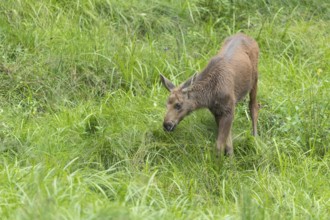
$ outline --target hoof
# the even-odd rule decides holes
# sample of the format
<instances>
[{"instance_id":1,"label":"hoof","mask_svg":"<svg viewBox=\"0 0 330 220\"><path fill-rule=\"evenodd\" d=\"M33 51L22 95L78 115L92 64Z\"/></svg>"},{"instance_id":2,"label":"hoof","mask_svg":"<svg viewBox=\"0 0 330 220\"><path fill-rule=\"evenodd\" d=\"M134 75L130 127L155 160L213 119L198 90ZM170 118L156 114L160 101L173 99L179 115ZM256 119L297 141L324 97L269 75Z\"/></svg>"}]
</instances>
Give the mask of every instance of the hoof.
<instances>
[{"instance_id":1,"label":"hoof","mask_svg":"<svg viewBox=\"0 0 330 220\"><path fill-rule=\"evenodd\" d=\"M225 155L228 156L233 156L234 152L233 154L233 148L226 148L225 151Z\"/></svg>"}]
</instances>

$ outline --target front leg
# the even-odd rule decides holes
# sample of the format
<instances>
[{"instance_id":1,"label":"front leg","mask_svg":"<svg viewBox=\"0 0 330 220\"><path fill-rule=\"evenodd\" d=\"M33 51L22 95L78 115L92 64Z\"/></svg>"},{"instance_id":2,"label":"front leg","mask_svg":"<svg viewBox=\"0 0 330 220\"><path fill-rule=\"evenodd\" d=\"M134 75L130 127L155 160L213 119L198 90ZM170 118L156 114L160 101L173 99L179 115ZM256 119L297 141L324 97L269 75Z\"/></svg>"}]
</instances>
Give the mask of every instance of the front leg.
<instances>
[{"instance_id":1,"label":"front leg","mask_svg":"<svg viewBox=\"0 0 330 220\"><path fill-rule=\"evenodd\" d=\"M228 110L223 113L218 115L215 115L215 119L217 123L218 127L217 149L217 153L219 155L217 156L226 154L227 155L232 155L233 153L232 141L231 136L231 128L233 120L234 114L234 107L233 107L226 109Z\"/></svg>"}]
</instances>

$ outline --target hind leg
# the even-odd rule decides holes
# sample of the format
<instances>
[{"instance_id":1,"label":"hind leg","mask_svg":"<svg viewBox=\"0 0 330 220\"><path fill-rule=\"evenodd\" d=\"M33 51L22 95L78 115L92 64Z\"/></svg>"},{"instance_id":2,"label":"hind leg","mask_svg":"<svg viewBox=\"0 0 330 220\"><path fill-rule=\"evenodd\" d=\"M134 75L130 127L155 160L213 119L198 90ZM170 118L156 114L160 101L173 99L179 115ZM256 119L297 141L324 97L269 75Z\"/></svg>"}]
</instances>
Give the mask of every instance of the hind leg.
<instances>
[{"instance_id":1,"label":"hind leg","mask_svg":"<svg viewBox=\"0 0 330 220\"><path fill-rule=\"evenodd\" d=\"M249 108L251 117L252 118L253 136L257 136L257 129L258 111L258 105L256 97L257 95L257 87L258 79L256 79L253 87L250 92L249 96L250 96Z\"/></svg>"}]
</instances>

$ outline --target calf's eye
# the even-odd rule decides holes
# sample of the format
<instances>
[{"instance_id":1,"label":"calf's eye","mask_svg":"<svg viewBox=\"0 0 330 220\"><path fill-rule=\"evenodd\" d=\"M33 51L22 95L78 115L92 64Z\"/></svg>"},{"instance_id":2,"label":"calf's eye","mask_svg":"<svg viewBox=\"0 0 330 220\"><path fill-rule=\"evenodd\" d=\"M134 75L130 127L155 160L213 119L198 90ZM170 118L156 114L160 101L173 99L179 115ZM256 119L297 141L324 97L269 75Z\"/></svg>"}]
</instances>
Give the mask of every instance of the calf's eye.
<instances>
[{"instance_id":1,"label":"calf's eye","mask_svg":"<svg viewBox=\"0 0 330 220\"><path fill-rule=\"evenodd\" d=\"M178 103L177 102L174 106L174 107L176 110L180 110L181 109L181 105Z\"/></svg>"}]
</instances>

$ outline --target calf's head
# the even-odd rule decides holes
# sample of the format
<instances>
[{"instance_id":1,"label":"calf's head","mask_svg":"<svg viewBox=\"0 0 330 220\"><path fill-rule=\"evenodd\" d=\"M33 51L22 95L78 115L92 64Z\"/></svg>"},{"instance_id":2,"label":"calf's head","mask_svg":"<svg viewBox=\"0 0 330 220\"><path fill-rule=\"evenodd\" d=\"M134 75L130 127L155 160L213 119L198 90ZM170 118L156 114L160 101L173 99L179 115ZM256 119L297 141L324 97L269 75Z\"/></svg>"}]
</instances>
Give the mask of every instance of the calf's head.
<instances>
[{"instance_id":1,"label":"calf's head","mask_svg":"<svg viewBox=\"0 0 330 220\"><path fill-rule=\"evenodd\" d=\"M162 75L160 75L161 80L162 84L166 87L170 94L167 101L167 111L164 119L163 126L166 131L173 131L180 121L194 109L194 101L190 98L189 97L189 89L185 86L187 83L177 87L173 86L175 85L165 77Z\"/></svg>"}]
</instances>

